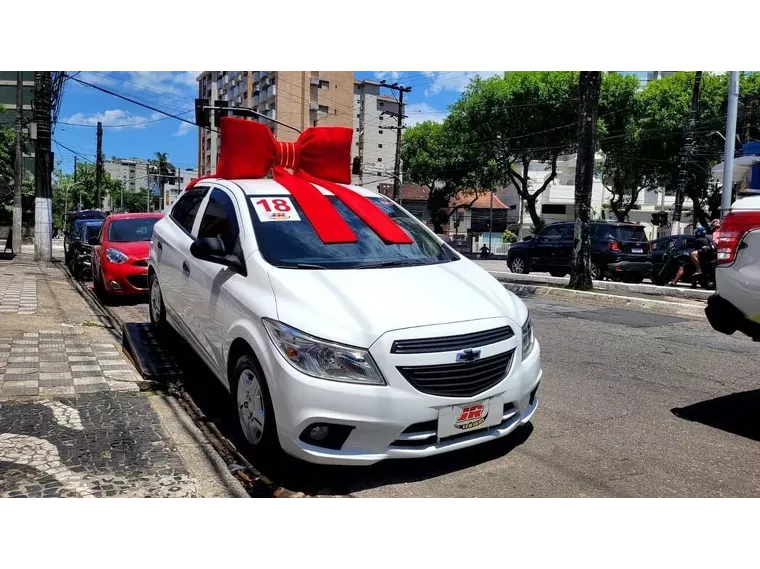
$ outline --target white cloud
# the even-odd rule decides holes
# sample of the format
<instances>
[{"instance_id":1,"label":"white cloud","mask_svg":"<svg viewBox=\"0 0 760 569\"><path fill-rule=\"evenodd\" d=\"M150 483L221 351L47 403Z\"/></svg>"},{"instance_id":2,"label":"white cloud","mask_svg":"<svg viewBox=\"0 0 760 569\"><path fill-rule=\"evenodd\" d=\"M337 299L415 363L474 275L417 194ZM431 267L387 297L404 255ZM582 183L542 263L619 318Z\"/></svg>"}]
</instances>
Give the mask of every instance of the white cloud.
<instances>
[{"instance_id":1,"label":"white cloud","mask_svg":"<svg viewBox=\"0 0 760 569\"><path fill-rule=\"evenodd\" d=\"M405 123L408 126L412 126L421 122L427 121L442 122L449 113L446 111L437 110L427 103L416 103L405 105L405 113L408 117Z\"/></svg>"},{"instance_id":2,"label":"white cloud","mask_svg":"<svg viewBox=\"0 0 760 569\"><path fill-rule=\"evenodd\" d=\"M164 118L164 115L155 112L147 116L135 115L127 111L120 109L113 109L86 115L83 113L77 113L67 118L62 119L62 122L78 125L85 125L96 126L98 122L102 123L104 127L111 127L115 130L120 130L124 128L133 128L140 129L145 128L148 123Z\"/></svg>"},{"instance_id":3,"label":"white cloud","mask_svg":"<svg viewBox=\"0 0 760 569\"><path fill-rule=\"evenodd\" d=\"M396 81L403 77L404 72L398 71L375 71L374 76L379 80L387 80Z\"/></svg>"},{"instance_id":4,"label":"white cloud","mask_svg":"<svg viewBox=\"0 0 760 569\"><path fill-rule=\"evenodd\" d=\"M182 136L188 133L193 127L194 126L186 122L181 122L177 130L174 135L176 137Z\"/></svg>"},{"instance_id":5,"label":"white cloud","mask_svg":"<svg viewBox=\"0 0 760 569\"><path fill-rule=\"evenodd\" d=\"M181 96L189 96L197 92L197 76L202 72L198 71L130 71L126 72L100 71L93 72L83 71L75 77L98 86L117 88L121 91L151 92L155 95L162 94Z\"/></svg>"},{"instance_id":6,"label":"white cloud","mask_svg":"<svg viewBox=\"0 0 760 569\"><path fill-rule=\"evenodd\" d=\"M426 71L422 73L430 79L430 85L425 91L425 96L437 94L443 91L463 92L472 78L478 75L483 78L485 78L502 73L502 71Z\"/></svg>"}]
</instances>

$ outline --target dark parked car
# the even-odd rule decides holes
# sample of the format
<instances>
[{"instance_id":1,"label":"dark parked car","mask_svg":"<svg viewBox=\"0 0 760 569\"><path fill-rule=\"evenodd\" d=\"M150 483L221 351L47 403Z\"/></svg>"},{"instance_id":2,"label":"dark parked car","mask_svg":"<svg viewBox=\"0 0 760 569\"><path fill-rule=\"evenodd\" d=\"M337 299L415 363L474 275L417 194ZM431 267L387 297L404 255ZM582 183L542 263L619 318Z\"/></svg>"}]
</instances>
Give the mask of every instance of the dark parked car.
<instances>
[{"instance_id":1,"label":"dark parked car","mask_svg":"<svg viewBox=\"0 0 760 569\"><path fill-rule=\"evenodd\" d=\"M78 240L81 227L87 220L102 220L106 218L106 214L99 210L82 210L69 213L64 228L64 243L65 261L66 265L70 265L73 253L74 253L73 242Z\"/></svg>"},{"instance_id":2,"label":"dark parked car","mask_svg":"<svg viewBox=\"0 0 760 569\"><path fill-rule=\"evenodd\" d=\"M651 275L652 267L648 241L642 225L604 221L592 221L590 225L591 249L591 266L592 274L595 279L607 278L637 283ZM548 272L554 276L566 276L569 272L573 246L574 222L558 222L545 227L538 235L527 237L521 242L511 245L508 255L507 264L513 273Z\"/></svg>"},{"instance_id":3,"label":"dark parked car","mask_svg":"<svg viewBox=\"0 0 760 569\"><path fill-rule=\"evenodd\" d=\"M90 238L98 236L104 221L99 219L86 219L79 229L77 238L73 240L71 245L73 252L69 266L72 274L78 279L91 277L92 271L92 257L93 247L89 243Z\"/></svg>"}]
</instances>

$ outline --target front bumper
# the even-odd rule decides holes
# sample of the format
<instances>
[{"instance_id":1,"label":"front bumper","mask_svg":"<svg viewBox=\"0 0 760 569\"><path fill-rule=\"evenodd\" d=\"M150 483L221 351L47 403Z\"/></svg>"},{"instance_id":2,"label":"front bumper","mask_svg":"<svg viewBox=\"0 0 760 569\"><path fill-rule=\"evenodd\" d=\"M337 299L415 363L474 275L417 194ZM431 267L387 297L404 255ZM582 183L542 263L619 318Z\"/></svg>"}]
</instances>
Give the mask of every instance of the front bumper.
<instances>
[{"instance_id":1,"label":"front bumper","mask_svg":"<svg viewBox=\"0 0 760 569\"><path fill-rule=\"evenodd\" d=\"M473 397L458 398L429 395L416 390L403 377L384 372L388 386L357 385L323 380L304 375L287 363L275 349L264 352L261 363L267 376L276 416L279 440L284 452L312 463L340 465L369 465L385 459L426 457L476 445L505 436L530 420L538 405L537 389L542 376L539 345L537 340L524 362L518 350L505 378L489 389ZM490 427L442 439L437 434L437 421L442 410L468 403L480 402L491 399L491 411L499 410L501 422ZM302 434L314 424L342 425L352 427L345 441L338 449L325 448L302 441Z\"/></svg>"},{"instance_id":2,"label":"front bumper","mask_svg":"<svg viewBox=\"0 0 760 569\"><path fill-rule=\"evenodd\" d=\"M750 320L737 308L730 302L716 293L709 297L705 313L708 321L715 330L731 336L734 332L739 331L754 339L756 341L760 341L760 324Z\"/></svg>"},{"instance_id":3,"label":"front bumper","mask_svg":"<svg viewBox=\"0 0 760 569\"><path fill-rule=\"evenodd\" d=\"M619 261L615 263L611 263L607 265L608 271L613 275L620 275L639 274L644 278L649 277L652 273L652 262Z\"/></svg>"},{"instance_id":4,"label":"front bumper","mask_svg":"<svg viewBox=\"0 0 760 569\"><path fill-rule=\"evenodd\" d=\"M147 259L129 259L126 263L120 264L111 263L106 260L103 269L103 283L108 293L114 295L142 295L148 293L147 274Z\"/></svg>"}]
</instances>

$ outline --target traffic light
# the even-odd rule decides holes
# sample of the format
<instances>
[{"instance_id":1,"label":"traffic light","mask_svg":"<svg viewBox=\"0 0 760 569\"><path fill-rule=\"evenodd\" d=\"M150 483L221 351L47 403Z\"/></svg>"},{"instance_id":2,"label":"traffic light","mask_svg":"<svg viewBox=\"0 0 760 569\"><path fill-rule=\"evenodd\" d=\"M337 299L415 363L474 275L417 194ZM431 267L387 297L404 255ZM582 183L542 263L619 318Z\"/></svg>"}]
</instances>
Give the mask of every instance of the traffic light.
<instances>
[{"instance_id":1,"label":"traffic light","mask_svg":"<svg viewBox=\"0 0 760 569\"><path fill-rule=\"evenodd\" d=\"M353 160L352 167L352 174L355 175L361 175L361 168L360 159L357 155Z\"/></svg>"},{"instance_id":2,"label":"traffic light","mask_svg":"<svg viewBox=\"0 0 760 569\"><path fill-rule=\"evenodd\" d=\"M662 227L667 225L668 221L668 214L665 210L651 213L651 221L652 225Z\"/></svg>"}]
</instances>

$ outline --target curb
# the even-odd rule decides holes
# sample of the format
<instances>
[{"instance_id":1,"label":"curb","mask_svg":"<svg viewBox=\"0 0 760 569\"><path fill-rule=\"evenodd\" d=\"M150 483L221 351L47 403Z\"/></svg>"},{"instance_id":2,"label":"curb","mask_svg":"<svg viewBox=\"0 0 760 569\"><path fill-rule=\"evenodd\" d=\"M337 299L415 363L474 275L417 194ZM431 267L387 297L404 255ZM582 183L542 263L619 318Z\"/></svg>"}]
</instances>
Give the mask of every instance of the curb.
<instances>
[{"instance_id":1,"label":"curb","mask_svg":"<svg viewBox=\"0 0 760 569\"><path fill-rule=\"evenodd\" d=\"M595 290L621 294L633 293L656 297L660 296L706 301L715 291L674 287L660 287L648 284L635 284L610 281L594 281L593 286ZM569 283L569 277L555 277L539 275L523 275L500 271L488 271L493 277L503 283L518 283L523 284L564 286Z\"/></svg>"},{"instance_id":2,"label":"curb","mask_svg":"<svg viewBox=\"0 0 760 569\"><path fill-rule=\"evenodd\" d=\"M547 286L530 285L502 282L503 286L516 294L526 296L551 296L557 298L583 300L597 304L603 304L607 306L635 308L694 318L704 318L704 306L700 305L629 297L585 291L580 291Z\"/></svg>"}]
</instances>

